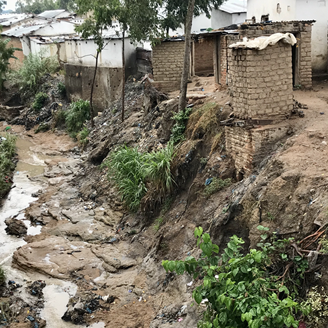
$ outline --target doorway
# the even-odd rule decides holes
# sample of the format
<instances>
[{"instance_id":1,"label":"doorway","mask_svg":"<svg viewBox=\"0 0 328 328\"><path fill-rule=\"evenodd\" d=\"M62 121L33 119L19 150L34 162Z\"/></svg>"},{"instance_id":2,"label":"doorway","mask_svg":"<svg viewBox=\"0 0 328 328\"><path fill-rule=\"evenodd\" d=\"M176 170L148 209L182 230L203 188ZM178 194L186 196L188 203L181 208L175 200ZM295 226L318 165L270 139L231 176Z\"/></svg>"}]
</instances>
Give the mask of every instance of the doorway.
<instances>
[{"instance_id":1,"label":"doorway","mask_svg":"<svg viewBox=\"0 0 328 328\"><path fill-rule=\"evenodd\" d=\"M300 73L299 75L300 69L300 51L299 42L298 42L293 46L292 47L292 65L293 83L293 87L300 87ZM299 35L300 34L296 34L295 36L297 40L300 40Z\"/></svg>"}]
</instances>

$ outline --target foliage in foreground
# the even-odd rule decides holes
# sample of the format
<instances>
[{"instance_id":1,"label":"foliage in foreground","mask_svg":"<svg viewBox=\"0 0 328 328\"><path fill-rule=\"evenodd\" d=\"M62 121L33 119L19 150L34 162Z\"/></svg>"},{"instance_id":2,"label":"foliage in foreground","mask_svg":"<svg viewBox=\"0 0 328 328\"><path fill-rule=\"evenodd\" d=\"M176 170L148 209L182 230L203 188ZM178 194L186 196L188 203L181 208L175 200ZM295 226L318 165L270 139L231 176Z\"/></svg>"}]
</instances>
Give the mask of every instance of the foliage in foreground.
<instances>
[{"instance_id":1,"label":"foliage in foreground","mask_svg":"<svg viewBox=\"0 0 328 328\"><path fill-rule=\"evenodd\" d=\"M11 172L15 167L13 160L16 152L16 137L9 134L4 135L6 136L0 136L0 198L7 193L11 185L10 181L9 176Z\"/></svg>"},{"instance_id":2,"label":"foliage in foreground","mask_svg":"<svg viewBox=\"0 0 328 328\"><path fill-rule=\"evenodd\" d=\"M59 67L57 59L54 57L43 57L42 53L34 54L30 53L29 55L25 57L22 67L18 70L11 73L10 78L14 84L17 84L22 90L27 91L34 93L36 92L36 87L41 84L42 78L45 74L55 73Z\"/></svg>"},{"instance_id":3,"label":"foliage in foreground","mask_svg":"<svg viewBox=\"0 0 328 328\"><path fill-rule=\"evenodd\" d=\"M78 101L71 103L70 107L69 108L65 113L65 123L68 131L71 137L76 138L78 133L83 129L84 124L86 120L90 119L90 105L89 101L79 100Z\"/></svg>"},{"instance_id":4,"label":"foliage in foreground","mask_svg":"<svg viewBox=\"0 0 328 328\"><path fill-rule=\"evenodd\" d=\"M173 180L170 167L174 152L174 148L172 144L168 144L166 148L148 153L139 152L137 148L132 148L125 146L119 148L111 153L107 161L102 165L108 167L108 178L114 181L117 186L123 200L131 211L136 211L140 204L141 200L148 190L148 185L152 186L158 193L163 194L171 189L173 182Z\"/></svg>"},{"instance_id":5,"label":"foliage in foreground","mask_svg":"<svg viewBox=\"0 0 328 328\"><path fill-rule=\"evenodd\" d=\"M225 328L229 327L242 328L246 327L255 328L266 327L270 328L283 327L298 327L297 315L302 314L307 315L310 311L309 306L302 306L294 300L297 295L299 289L293 292L288 288L284 277L277 277L272 271L273 255L276 259L276 252L283 252L287 245L290 245L291 240L277 240L272 242L267 242L268 235L262 235L262 241L259 245L260 250L252 249L244 256L241 252L241 246L245 242L240 238L233 236L221 256L217 256L220 248L212 242L208 233L203 233L203 229L200 227L195 229L195 235L198 245L203 252L199 260L191 256L187 257L184 261L163 261L162 263L166 271L174 271L180 275L186 272L196 278L203 277L202 284L194 289L193 296L197 304L206 301L207 307L202 320L197 325L201 328ZM306 269L302 260L296 259L295 266L299 271L292 277L295 279L303 275ZM269 229L259 226L260 230L267 230ZM277 254L284 258L286 254Z\"/></svg>"}]
</instances>

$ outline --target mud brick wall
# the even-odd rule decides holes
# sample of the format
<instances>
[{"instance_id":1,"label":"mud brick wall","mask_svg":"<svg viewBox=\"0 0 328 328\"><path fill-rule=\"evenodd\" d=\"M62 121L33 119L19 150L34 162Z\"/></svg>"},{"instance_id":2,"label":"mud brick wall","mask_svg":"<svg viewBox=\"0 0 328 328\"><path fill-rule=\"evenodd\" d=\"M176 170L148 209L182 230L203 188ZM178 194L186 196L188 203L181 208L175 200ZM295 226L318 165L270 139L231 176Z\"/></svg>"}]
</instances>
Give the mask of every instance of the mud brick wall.
<instances>
[{"instance_id":1,"label":"mud brick wall","mask_svg":"<svg viewBox=\"0 0 328 328\"><path fill-rule=\"evenodd\" d=\"M282 42L280 42L273 46L269 46L265 49L260 51L252 49L232 49L229 59L229 85L235 116L242 119L262 119L275 120L283 119L293 108L292 61L292 47Z\"/></svg>"},{"instance_id":2,"label":"mud brick wall","mask_svg":"<svg viewBox=\"0 0 328 328\"><path fill-rule=\"evenodd\" d=\"M195 75L199 76L203 75L207 76L209 74L213 74L214 72L213 63L213 59L215 43L215 39L213 38L202 38L197 40L196 39L193 43L194 51L194 69Z\"/></svg>"},{"instance_id":3,"label":"mud brick wall","mask_svg":"<svg viewBox=\"0 0 328 328\"><path fill-rule=\"evenodd\" d=\"M154 82L155 80L154 86L164 92L168 92L173 91L179 89L181 81L181 76L183 68L184 58L184 53L185 41L167 41L155 46L153 49L152 59Z\"/></svg>"},{"instance_id":4,"label":"mud brick wall","mask_svg":"<svg viewBox=\"0 0 328 328\"><path fill-rule=\"evenodd\" d=\"M312 21L293 21L291 22L275 22L271 24L265 24L243 25L239 35L240 39L246 37L251 38L255 38L261 36L267 36L271 35L275 33L290 33L294 34L297 39L297 45L299 52L298 56L299 64L298 72L299 76L299 82L301 86L307 89L312 88L312 72L311 49Z\"/></svg>"},{"instance_id":5,"label":"mud brick wall","mask_svg":"<svg viewBox=\"0 0 328 328\"><path fill-rule=\"evenodd\" d=\"M238 176L239 172L243 175L247 176L251 174L255 166L258 166L273 150L278 141L287 137L290 126L287 121L276 126L267 126L251 129L247 129L240 127L225 127L226 149L233 158L235 162L235 166Z\"/></svg>"}]
</instances>

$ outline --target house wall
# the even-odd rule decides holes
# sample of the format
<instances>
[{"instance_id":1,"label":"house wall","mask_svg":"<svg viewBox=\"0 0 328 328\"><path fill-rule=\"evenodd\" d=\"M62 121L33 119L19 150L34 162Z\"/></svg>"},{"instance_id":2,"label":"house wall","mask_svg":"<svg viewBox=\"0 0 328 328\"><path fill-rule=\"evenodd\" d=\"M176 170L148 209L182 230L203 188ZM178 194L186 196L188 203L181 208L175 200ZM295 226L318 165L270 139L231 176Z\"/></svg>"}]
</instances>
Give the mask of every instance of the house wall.
<instances>
[{"instance_id":1,"label":"house wall","mask_svg":"<svg viewBox=\"0 0 328 328\"><path fill-rule=\"evenodd\" d=\"M220 28L228 26L232 24L232 15L228 13L224 12L220 10L213 9L212 11L211 22L211 27L214 29Z\"/></svg>"},{"instance_id":2,"label":"house wall","mask_svg":"<svg viewBox=\"0 0 328 328\"><path fill-rule=\"evenodd\" d=\"M247 18L247 14L246 12L244 13L240 13L232 14L232 24L239 24L244 23Z\"/></svg>"},{"instance_id":3,"label":"house wall","mask_svg":"<svg viewBox=\"0 0 328 328\"><path fill-rule=\"evenodd\" d=\"M101 111L104 109L109 107L110 103L117 99L121 95L122 72L122 68L99 67L97 72L93 97L94 105L97 111ZM79 99L90 100L91 87L94 73L94 66L86 66L67 64L65 66L65 83L68 97L72 102Z\"/></svg>"},{"instance_id":4,"label":"house wall","mask_svg":"<svg viewBox=\"0 0 328 328\"><path fill-rule=\"evenodd\" d=\"M72 65L91 66L95 66L95 58L97 46L93 40L65 40L66 57L67 63ZM107 40L108 43L99 56L98 63L98 67L114 67L112 68L122 67L122 40L119 39ZM128 69L128 74L133 74L135 70L136 64L136 47L132 44L131 44L129 39L125 39L125 57L126 65Z\"/></svg>"},{"instance_id":5,"label":"house wall","mask_svg":"<svg viewBox=\"0 0 328 328\"><path fill-rule=\"evenodd\" d=\"M193 42L194 64L193 74L198 75L198 76L212 74L214 73L213 63L213 59L215 43L215 39L213 38L201 38Z\"/></svg>"},{"instance_id":6,"label":"house wall","mask_svg":"<svg viewBox=\"0 0 328 328\"><path fill-rule=\"evenodd\" d=\"M183 68L184 58L184 49L185 41L169 41L167 42L163 42L160 44L153 47L152 61L153 65L153 74L155 83L155 86L164 92L168 92L173 91L179 89L181 81L181 76Z\"/></svg>"},{"instance_id":7,"label":"house wall","mask_svg":"<svg viewBox=\"0 0 328 328\"><path fill-rule=\"evenodd\" d=\"M229 87L233 105L235 117L243 119L261 120L264 119L278 119L285 118L288 113L293 109L293 91L292 58L292 46L280 42L273 46L269 46L261 51L250 49L230 49L228 59L229 67Z\"/></svg>"},{"instance_id":8,"label":"house wall","mask_svg":"<svg viewBox=\"0 0 328 328\"><path fill-rule=\"evenodd\" d=\"M312 38L311 49L312 67L314 73L326 72L328 64L328 48L327 44L328 24L328 5L327 0L285 0L283 3L278 1L268 0L264 1L256 0L248 0L248 7L247 18L256 17L257 22L261 20L261 15L266 14L270 14L269 19L273 21L283 21L306 20L317 20L312 29ZM279 2L280 10L278 4Z\"/></svg>"}]
</instances>

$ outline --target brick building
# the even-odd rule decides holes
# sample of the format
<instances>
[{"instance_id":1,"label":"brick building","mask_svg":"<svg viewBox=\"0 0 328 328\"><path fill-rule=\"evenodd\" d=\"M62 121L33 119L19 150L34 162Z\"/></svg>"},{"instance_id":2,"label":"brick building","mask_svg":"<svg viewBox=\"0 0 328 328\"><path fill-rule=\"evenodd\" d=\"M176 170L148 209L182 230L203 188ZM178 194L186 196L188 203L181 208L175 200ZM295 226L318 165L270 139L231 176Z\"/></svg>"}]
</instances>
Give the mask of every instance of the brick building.
<instances>
[{"instance_id":1,"label":"brick building","mask_svg":"<svg viewBox=\"0 0 328 328\"><path fill-rule=\"evenodd\" d=\"M228 62L229 54L228 47L233 43L246 37L251 39L261 36L268 36L277 33L291 33L296 37L298 41L291 51L293 85L310 89L312 85L311 39L312 25L315 21L297 21L293 22L281 22L250 24L243 24L238 29L232 30L222 29L193 35L193 40L191 50L191 75L208 75L213 74L215 78L215 82L223 87L228 86L228 81L229 67ZM159 45L153 48L153 73L156 86L164 91L171 91L179 89L183 63L184 40L181 38L163 42Z\"/></svg>"},{"instance_id":2,"label":"brick building","mask_svg":"<svg viewBox=\"0 0 328 328\"><path fill-rule=\"evenodd\" d=\"M235 43L229 51L229 88L232 99L235 120L230 126L226 126L226 148L233 158L237 172L239 176L248 175L252 172L254 166L260 162L270 151L270 147L285 136L290 129L287 119L293 109L293 85L292 62L292 45L280 41L274 45L270 45L262 50L245 48Z\"/></svg>"}]
</instances>

